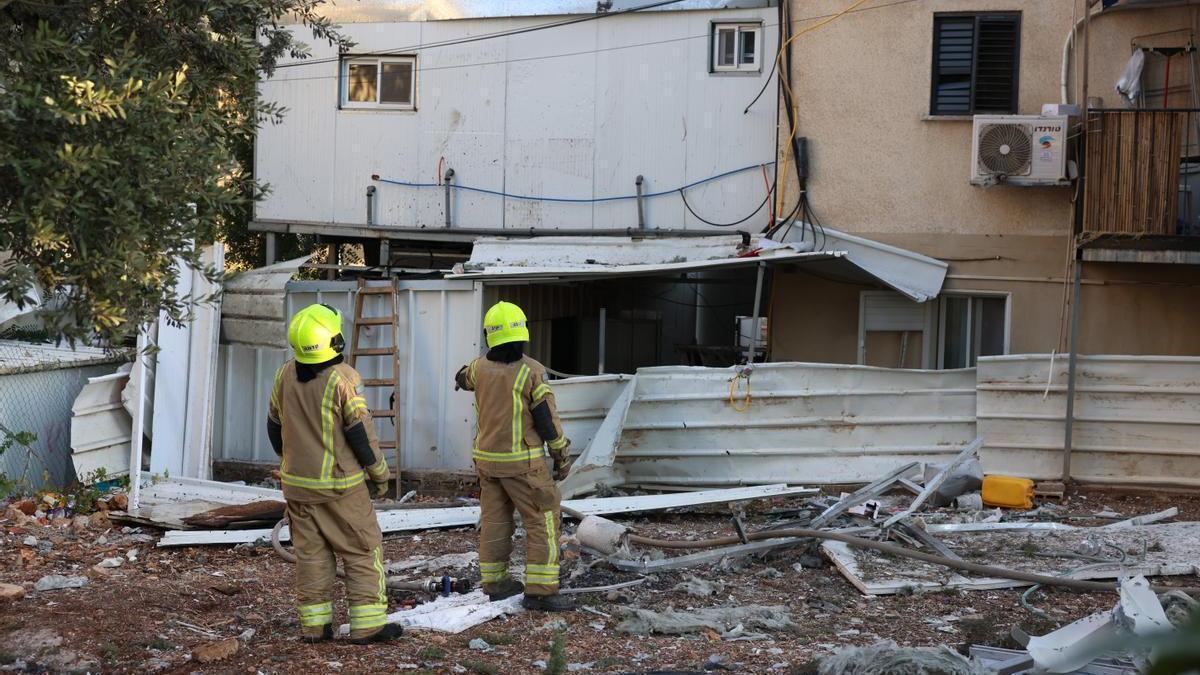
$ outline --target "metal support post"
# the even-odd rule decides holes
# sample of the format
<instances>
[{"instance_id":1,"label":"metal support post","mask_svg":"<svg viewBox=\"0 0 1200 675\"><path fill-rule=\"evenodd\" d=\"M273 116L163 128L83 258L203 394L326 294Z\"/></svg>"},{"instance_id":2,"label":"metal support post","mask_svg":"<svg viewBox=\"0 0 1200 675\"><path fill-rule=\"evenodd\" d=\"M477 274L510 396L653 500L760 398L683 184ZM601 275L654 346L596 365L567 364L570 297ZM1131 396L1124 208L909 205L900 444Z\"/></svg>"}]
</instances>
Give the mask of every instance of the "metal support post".
<instances>
[{"instance_id":1,"label":"metal support post","mask_svg":"<svg viewBox=\"0 0 1200 675\"><path fill-rule=\"evenodd\" d=\"M1082 260L1077 248L1074 269L1073 290L1071 303L1069 361L1068 367L1064 439L1062 481L1065 485L1071 481L1071 457L1073 442L1074 407L1076 384L1076 374L1078 351L1078 324L1081 300L1081 286Z\"/></svg>"},{"instance_id":2,"label":"metal support post","mask_svg":"<svg viewBox=\"0 0 1200 675\"><path fill-rule=\"evenodd\" d=\"M277 247L276 234L273 232L267 232L264 237L265 243L265 263L268 267L276 262L277 252Z\"/></svg>"},{"instance_id":3,"label":"metal support post","mask_svg":"<svg viewBox=\"0 0 1200 675\"><path fill-rule=\"evenodd\" d=\"M754 359L757 351L761 329L761 320L760 315L762 291L766 264L761 261L757 267L757 272L753 310L752 334L750 337L747 355L746 363L754 363Z\"/></svg>"},{"instance_id":4,"label":"metal support post","mask_svg":"<svg viewBox=\"0 0 1200 675\"><path fill-rule=\"evenodd\" d=\"M606 331L606 308L603 307L599 309L598 329L598 374L605 374Z\"/></svg>"}]
</instances>

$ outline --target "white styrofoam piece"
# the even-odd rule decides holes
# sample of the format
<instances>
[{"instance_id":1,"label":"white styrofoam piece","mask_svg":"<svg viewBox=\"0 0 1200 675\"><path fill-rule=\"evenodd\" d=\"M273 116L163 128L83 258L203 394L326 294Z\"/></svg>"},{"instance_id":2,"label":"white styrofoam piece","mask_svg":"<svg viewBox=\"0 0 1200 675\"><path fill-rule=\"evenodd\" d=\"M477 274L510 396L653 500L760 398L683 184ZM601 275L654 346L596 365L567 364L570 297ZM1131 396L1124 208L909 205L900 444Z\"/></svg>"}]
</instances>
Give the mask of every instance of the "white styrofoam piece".
<instances>
[{"instance_id":1,"label":"white styrofoam piece","mask_svg":"<svg viewBox=\"0 0 1200 675\"><path fill-rule=\"evenodd\" d=\"M638 512L712 503L740 501L769 497L808 494L816 493L815 489L778 484L761 486L668 494L563 501L563 505L588 515L597 515ZM378 512L377 516L382 532L409 531L474 525L478 521L480 510L478 506L434 509L403 509ZM234 544L254 541L269 537L271 531L264 529L249 530L175 531L168 531L158 543L159 547L212 544ZM290 536L286 527L281 531L280 540L287 540Z\"/></svg>"},{"instance_id":2,"label":"white styrofoam piece","mask_svg":"<svg viewBox=\"0 0 1200 675\"><path fill-rule=\"evenodd\" d=\"M524 611L520 601L525 597L521 594L492 603L481 589L477 589L468 594L444 596L410 609L391 613L387 617L387 623L398 623L406 629L427 630L455 634L500 616L517 614ZM339 633L344 635L349 633L349 624L342 624L339 629Z\"/></svg>"}]
</instances>

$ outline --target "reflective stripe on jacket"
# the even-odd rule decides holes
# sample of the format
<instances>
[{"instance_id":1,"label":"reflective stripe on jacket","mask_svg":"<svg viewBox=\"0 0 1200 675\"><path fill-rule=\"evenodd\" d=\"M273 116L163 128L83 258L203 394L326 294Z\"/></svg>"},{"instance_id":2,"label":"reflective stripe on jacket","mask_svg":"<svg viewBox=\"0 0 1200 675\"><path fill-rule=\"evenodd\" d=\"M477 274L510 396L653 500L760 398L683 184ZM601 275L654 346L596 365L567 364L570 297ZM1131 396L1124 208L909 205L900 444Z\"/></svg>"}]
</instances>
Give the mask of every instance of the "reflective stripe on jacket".
<instances>
[{"instance_id":1,"label":"reflective stripe on jacket","mask_svg":"<svg viewBox=\"0 0 1200 675\"><path fill-rule=\"evenodd\" d=\"M484 357L475 358L467 367L465 382L467 390L474 391L478 422L472 457L477 462L488 462L492 475L524 473L531 462L545 455L544 443L535 426L531 409L543 403L549 406L557 437L551 444L553 450L565 446L566 441L557 412L553 391L545 379L545 367L526 355L519 360L509 364L491 361Z\"/></svg>"},{"instance_id":2,"label":"reflective stripe on jacket","mask_svg":"<svg viewBox=\"0 0 1200 675\"><path fill-rule=\"evenodd\" d=\"M270 400L269 417L282 425L283 452L280 470L285 497L290 500L313 503L335 499L354 489L364 489L365 475L387 478L388 465L379 449L370 411L359 391L362 377L349 365L337 364L321 370L313 380L299 382L294 361L288 361L276 372ZM361 466L346 440L344 431L360 422L364 424L375 460L369 468Z\"/></svg>"}]
</instances>

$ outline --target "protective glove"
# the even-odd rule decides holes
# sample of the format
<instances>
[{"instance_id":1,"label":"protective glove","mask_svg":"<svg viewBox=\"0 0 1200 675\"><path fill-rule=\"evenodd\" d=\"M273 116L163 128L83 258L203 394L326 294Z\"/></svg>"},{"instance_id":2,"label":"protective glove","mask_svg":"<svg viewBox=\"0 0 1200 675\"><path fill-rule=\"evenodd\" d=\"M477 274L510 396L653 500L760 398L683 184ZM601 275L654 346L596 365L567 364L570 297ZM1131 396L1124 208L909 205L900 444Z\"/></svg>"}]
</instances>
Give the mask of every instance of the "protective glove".
<instances>
[{"instance_id":1,"label":"protective glove","mask_svg":"<svg viewBox=\"0 0 1200 675\"><path fill-rule=\"evenodd\" d=\"M389 487L389 479L385 477L379 480L370 479L368 483L368 487L371 500L378 500L386 495Z\"/></svg>"},{"instance_id":2,"label":"protective glove","mask_svg":"<svg viewBox=\"0 0 1200 675\"><path fill-rule=\"evenodd\" d=\"M564 480L569 472L574 460L569 453L570 441L564 447L556 451L551 451L551 457L554 466L553 477L556 482Z\"/></svg>"}]
</instances>

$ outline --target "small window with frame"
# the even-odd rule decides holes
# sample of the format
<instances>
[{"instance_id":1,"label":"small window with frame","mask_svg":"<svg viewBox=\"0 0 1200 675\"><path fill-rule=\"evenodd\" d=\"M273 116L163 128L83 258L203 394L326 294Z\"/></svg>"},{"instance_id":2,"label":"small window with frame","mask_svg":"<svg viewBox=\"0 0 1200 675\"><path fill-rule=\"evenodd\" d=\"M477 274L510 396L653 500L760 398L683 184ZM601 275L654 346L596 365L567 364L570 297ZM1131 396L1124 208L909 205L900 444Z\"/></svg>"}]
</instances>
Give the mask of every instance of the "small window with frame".
<instances>
[{"instance_id":1,"label":"small window with frame","mask_svg":"<svg viewBox=\"0 0 1200 675\"><path fill-rule=\"evenodd\" d=\"M415 57L346 57L341 62L341 107L351 109L376 109L415 110Z\"/></svg>"},{"instance_id":2,"label":"small window with frame","mask_svg":"<svg viewBox=\"0 0 1200 675\"><path fill-rule=\"evenodd\" d=\"M712 45L711 72L761 72L762 50L762 26L758 23L714 23L712 31Z\"/></svg>"}]
</instances>

